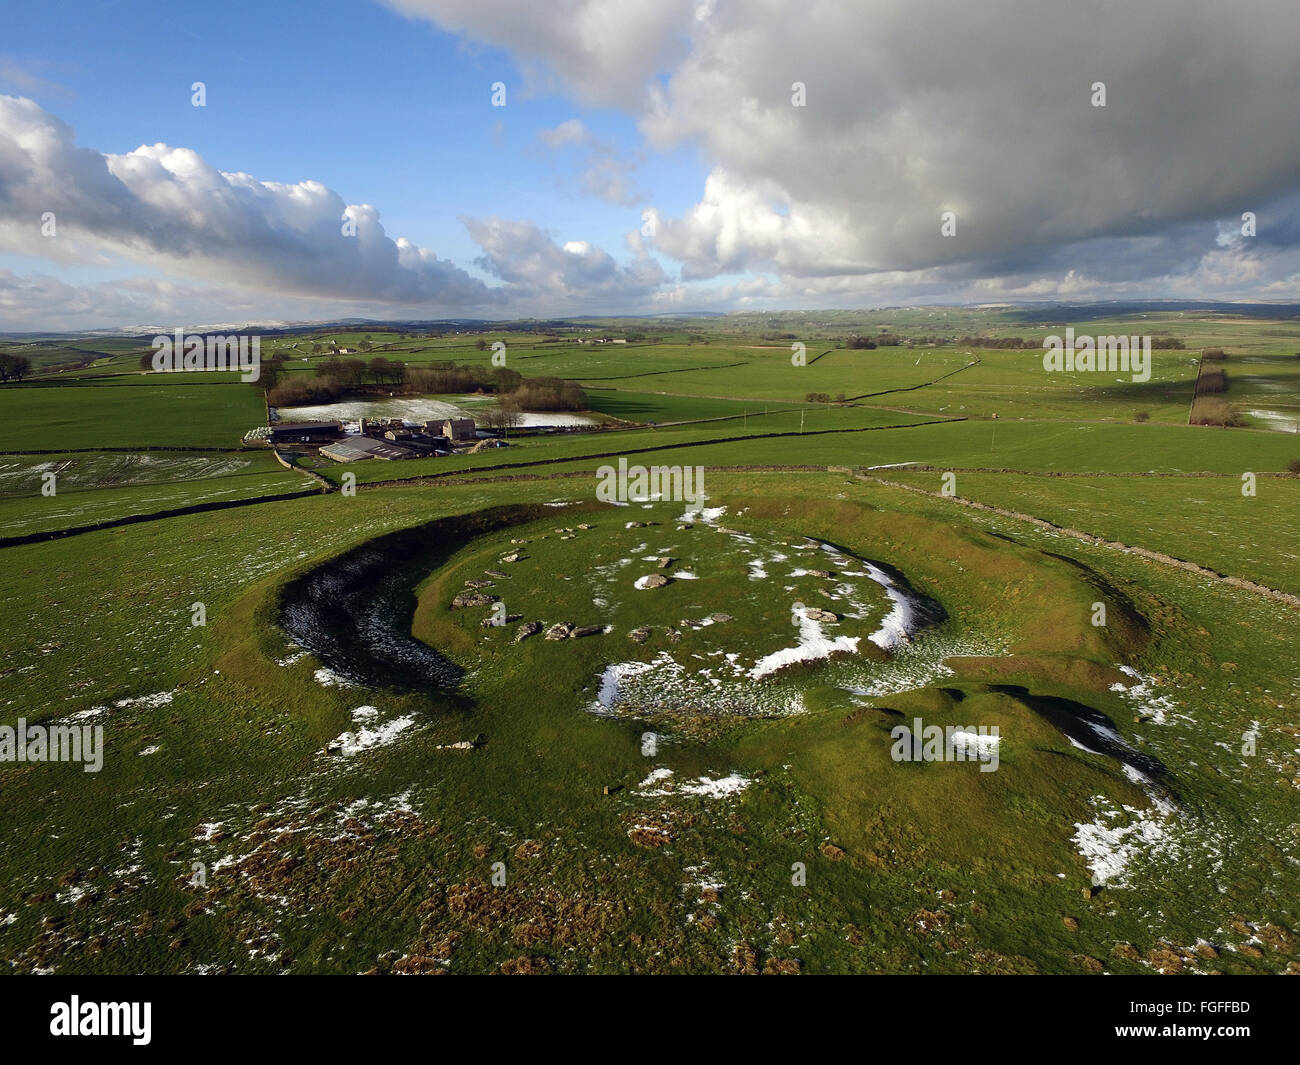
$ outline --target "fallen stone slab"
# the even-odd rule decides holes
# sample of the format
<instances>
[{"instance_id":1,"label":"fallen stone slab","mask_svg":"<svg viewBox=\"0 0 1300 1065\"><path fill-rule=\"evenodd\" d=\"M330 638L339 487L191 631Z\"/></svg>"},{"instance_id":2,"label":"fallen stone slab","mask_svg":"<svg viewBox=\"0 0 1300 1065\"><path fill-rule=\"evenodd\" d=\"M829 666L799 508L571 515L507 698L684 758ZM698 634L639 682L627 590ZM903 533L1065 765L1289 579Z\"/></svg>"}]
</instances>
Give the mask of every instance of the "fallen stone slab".
<instances>
[{"instance_id":1,"label":"fallen stone slab","mask_svg":"<svg viewBox=\"0 0 1300 1065\"><path fill-rule=\"evenodd\" d=\"M463 592L456 595L451 603L451 609L460 609L487 606L500 600L498 596L479 592Z\"/></svg>"},{"instance_id":2,"label":"fallen stone slab","mask_svg":"<svg viewBox=\"0 0 1300 1065\"><path fill-rule=\"evenodd\" d=\"M514 642L520 642L525 639L538 633L542 630L542 623L535 621L530 621L522 624L517 630L514 638Z\"/></svg>"}]
</instances>

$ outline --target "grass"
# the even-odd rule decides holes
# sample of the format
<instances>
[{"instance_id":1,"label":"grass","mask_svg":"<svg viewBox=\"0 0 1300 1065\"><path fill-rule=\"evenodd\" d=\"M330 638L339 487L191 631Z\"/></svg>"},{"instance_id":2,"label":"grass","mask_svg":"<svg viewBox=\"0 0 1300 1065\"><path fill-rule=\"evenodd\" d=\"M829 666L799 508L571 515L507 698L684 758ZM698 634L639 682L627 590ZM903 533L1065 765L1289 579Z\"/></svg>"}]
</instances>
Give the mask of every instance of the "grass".
<instances>
[{"instance_id":1,"label":"grass","mask_svg":"<svg viewBox=\"0 0 1300 1065\"><path fill-rule=\"evenodd\" d=\"M1033 353L977 349L981 363L934 385L826 409L759 414L759 404L802 406L806 392L881 391L931 379L969 360L959 347L846 352L843 338L862 327L1035 336L1057 329L996 310L927 309L760 317L663 325L664 343L598 349L501 333L520 372L588 376L595 408L618 418L693 425L520 439L514 447L467 458L353 465L363 489L156 521L6 550L0 574L3 721L48 721L98 707L107 747L102 774L63 764L8 764L0 775L0 949L14 971L890 972L1281 971L1296 964L1296 629L1293 609L1249 592L1006 518L824 468L928 464L878 475L935 491L942 471L956 469L958 493L1291 590L1300 584L1291 525L1295 478L1259 477L1256 497L1240 496L1242 472L1278 473L1299 456L1292 433L1187 427L1194 354L1209 344L1230 352L1231 401L1273 410L1283 393L1249 377L1287 383L1300 329L1213 315L1086 322L1086 331L1175 333L1189 350L1159 353L1151 388L1043 376ZM0 519L44 529L303 480L260 452L229 452L261 415L255 390L231 381L142 378L126 350L68 384L0 388L8 455L0 461ZM278 626L280 598L291 581L391 531L422 528L416 551L394 563L385 609L467 671L457 692L329 686ZM861 618L821 594L836 583L791 571L802 537L820 538L898 569L948 617L893 661L863 644L891 603L873 582L856 589ZM710 501L748 542L700 524L678 531L679 506L611 508L594 501L594 469L624 453L632 463L702 465ZM716 664L731 652L746 664L790 644L792 600L830 602L863 651L779 675L753 691ZM1035 709L1034 698L1063 699L1106 715L1133 749L1167 765L1180 812L1167 819L1113 758L1076 748ZM1001 729L1000 767L892 761L890 728L909 719ZM482 628L483 609L447 610L451 596L490 569L509 614L613 627L579 640L513 642L514 628ZM605 666L667 654L693 679L606 717L588 712ZM1124 877L1092 897L1078 824L1121 825L1146 816L1158 842L1132 853ZM335 333L338 342L418 361L487 359L473 338ZM700 577L641 592L630 583L664 554ZM334 739L407 723L390 742L348 757L325 751ZM807 337L811 367L789 367L788 345L761 338L785 330ZM466 515L526 506L514 528L472 527ZM45 462L64 468L57 498L33 497ZM696 784L732 779L738 790L715 798ZM680 624L716 612L733 619L698 628ZM289 351L314 337L268 338Z\"/></svg>"},{"instance_id":2,"label":"grass","mask_svg":"<svg viewBox=\"0 0 1300 1065\"><path fill-rule=\"evenodd\" d=\"M1243 496L1241 479L1231 474L1208 478L1144 478L1138 487L1122 477L1055 478L997 474L961 473L956 482L959 496L1030 514L1104 538L1160 551L1230 575L1243 577L1293 593L1300 593L1300 546L1287 531L1289 518L1300 506L1300 479L1293 477L1257 480L1255 496ZM937 475L890 470L889 479L935 491L940 488Z\"/></svg>"},{"instance_id":3,"label":"grass","mask_svg":"<svg viewBox=\"0 0 1300 1065\"><path fill-rule=\"evenodd\" d=\"M137 968L183 971L200 964L246 971L357 969L444 952L453 971L494 969L525 956L595 971L731 969L738 939L763 963L797 957L806 970L1075 970L1074 955L1106 957L1116 941L1155 949L1142 894L1117 890L1102 910L1079 903L1081 869L1068 844L1069 820L1095 792L1133 801L1129 785L1093 756L1080 756L1010 700L984 693L974 662L941 686L970 691L959 713L922 695L878 701L900 712L1001 724L1014 742L999 773L958 778L943 766L898 767L882 760L889 737L852 707L821 695L816 712L688 743L665 738L661 763L641 755L642 725L592 717L580 709L604 640L500 646L472 684L472 719L421 697L319 688L308 659L277 668L285 649L265 606L285 577L388 528L485 505L483 491L469 486L432 495L415 488L267 505L244 514L199 516L12 551L0 593L18 662L43 657L43 669L13 676L8 713L22 705L30 718L166 690L173 700L160 709L128 704L109 717L109 760L99 776L33 766L2 781L10 795L6 876L19 917L3 936L21 965L57 960L60 972ZM886 551L920 582L942 586L958 634L1019 627L1008 635L1023 658L1049 652L1071 626L1085 660L1135 653L1144 669L1175 661L1184 673L1211 649L1192 616L1173 623L1151 649L1111 647L1083 621L1094 590L1066 565L972 529L953 546L948 512L828 475L790 479L758 474L723 479L718 498L771 500L747 525L833 536L870 556ZM1231 609L1251 626L1225 632L1215 649L1266 686L1286 631L1257 604L1242 612L1227 591L1165 590L1203 617ZM1235 914L1281 921L1283 886L1247 877L1203 914L1204 893L1174 905L1162 890L1163 932L1191 933ZM341 763L316 754L362 701L421 718L408 744ZM1240 701L1209 735L1167 741L1188 802L1213 783L1214 739L1265 710L1256 699ZM660 763L682 781L741 770L754 781L735 800L636 796L631 788ZM539 526L559 555L533 556L552 574L595 557L590 544L552 539L578 515L559 508ZM1259 762L1226 805L1267 819L1286 814L1268 794L1277 772ZM59 575L72 566L84 600L112 599L115 611L58 624ZM449 562L439 592L501 549L490 539ZM628 837L629 825L650 818L669 825L671 844L646 850ZM1233 690L1235 675L1219 670L1211 691L1178 690L1193 713ZM213 873L207 895L184 886L191 859L216 867L227 854L235 863ZM76 841L29 851L13 843L74 824ZM60 774L39 804L13 803L42 771ZM49 914L69 921L38 951L31 932ZM466 662L481 656L477 618L462 618ZM482 731L489 742L473 754L432 750ZM106 686L121 646L130 646L135 672ZM510 870L503 894L481 894L495 860ZM994 862L1008 825L1016 828L1015 863ZM208 628L188 626L191 601L208 603ZM26 574L35 565L52 578L34 600ZM792 862L809 865L809 889L789 886ZM294 921L277 918L266 893L289 898ZM549 484L517 486L519 500L549 498ZM1123 722L1119 697L1087 691ZM1062 669L1054 690L1084 694ZM194 838L201 824L221 823L212 842ZM809 512L807 503L843 495L845 502ZM412 812L393 810L391 796L405 791ZM111 871L135 865L143 871L124 882ZM153 915L149 931L133 935L145 908ZM71 886L94 901L69 908ZM373 858L349 872L347 852ZM626 785L613 799L600 795L607 782ZM1083 919L1077 934L1064 929L1063 915ZM45 899L40 883L69 881ZM615 550L628 532L606 529ZM1251 969L1244 955L1221 964ZM271 850L276 830L295 829ZM545 776L526 772L545 757Z\"/></svg>"},{"instance_id":4,"label":"grass","mask_svg":"<svg viewBox=\"0 0 1300 1065\"><path fill-rule=\"evenodd\" d=\"M161 447L230 448L238 446L244 433L266 420L260 393L231 374L170 374L159 384L160 375L136 375L121 383L110 380L52 384L35 381L0 389L0 452L40 450L58 452L76 449Z\"/></svg>"},{"instance_id":5,"label":"grass","mask_svg":"<svg viewBox=\"0 0 1300 1065\"><path fill-rule=\"evenodd\" d=\"M156 513L195 505L294 492L314 485L304 477L280 466L268 450L237 453L155 452L137 453L78 453L63 455L25 455L0 457L0 528L5 536L21 536L40 532L76 528L130 516ZM44 474L55 473L55 494L49 497L42 492Z\"/></svg>"}]
</instances>

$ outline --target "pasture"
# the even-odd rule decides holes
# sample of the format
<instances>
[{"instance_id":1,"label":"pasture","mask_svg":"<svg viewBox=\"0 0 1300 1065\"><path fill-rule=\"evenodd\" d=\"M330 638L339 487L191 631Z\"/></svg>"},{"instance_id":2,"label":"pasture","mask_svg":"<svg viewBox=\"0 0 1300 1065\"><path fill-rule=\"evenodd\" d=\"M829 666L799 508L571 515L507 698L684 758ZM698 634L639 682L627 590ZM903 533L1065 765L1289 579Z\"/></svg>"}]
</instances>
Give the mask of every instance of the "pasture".
<instances>
[{"instance_id":1,"label":"pasture","mask_svg":"<svg viewBox=\"0 0 1300 1065\"><path fill-rule=\"evenodd\" d=\"M1295 411L1300 330L1291 321L1192 313L1070 319L1079 332L1176 336L1186 347L1157 351L1150 383L1043 373L1040 340L1064 326L1014 309L917 308L670 320L594 320L450 330L314 330L268 337L264 351L292 352L289 374L311 374L331 343L410 363L492 363L477 341L504 340L511 369L578 381L612 428L511 437L511 448L405 462L303 460L335 489L1 548L2 720L103 726L103 771L62 763L6 764L0 774L0 950L17 972L810 972L1276 973L1300 969L1295 799L1300 785L1297 607L1289 600L1027 521L1032 517L1300 595L1298 436L1264 416L1232 430L1186 424L1200 348L1225 347L1229 402L1244 410ZM266 419L259 391L227 374L142 375L129 345L84 372L0 387L0 524L7 536L319 487L240 438ZM597 499L598 468L630 464L703 467L705 499ZM897 758L894 729L918 720L959 731L997 727L997 763ZM886 332L943 343L849 349L850 338ZM965 336L1032 339L1028 350L961 344ZM809 366L791 365L789 333L807 344ZM623 346L578 343L605 334L640 338Z\"/></svg>"}]
</instances>

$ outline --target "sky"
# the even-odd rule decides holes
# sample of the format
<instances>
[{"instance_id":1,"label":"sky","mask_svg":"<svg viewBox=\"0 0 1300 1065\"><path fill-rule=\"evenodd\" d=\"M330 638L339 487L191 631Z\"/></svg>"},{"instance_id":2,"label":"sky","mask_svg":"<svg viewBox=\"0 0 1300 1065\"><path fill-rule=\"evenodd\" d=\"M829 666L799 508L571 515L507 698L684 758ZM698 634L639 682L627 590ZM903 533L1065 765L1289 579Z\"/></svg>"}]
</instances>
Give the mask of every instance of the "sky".
<instances>
[{"instance_id":1,"label":"sky","mask_svg":"<svg viewBox=\"0 0 1300 1065\"><path fill-rule=\"evenodd\" d=\"M1133 298L1300 301L1300 9L1290 0L980 0L530 0L229 0L219 5L61 0L7 9L0 25L0 331L26 331L372 319L502 318Z\"/></svg>"}]
</instances>

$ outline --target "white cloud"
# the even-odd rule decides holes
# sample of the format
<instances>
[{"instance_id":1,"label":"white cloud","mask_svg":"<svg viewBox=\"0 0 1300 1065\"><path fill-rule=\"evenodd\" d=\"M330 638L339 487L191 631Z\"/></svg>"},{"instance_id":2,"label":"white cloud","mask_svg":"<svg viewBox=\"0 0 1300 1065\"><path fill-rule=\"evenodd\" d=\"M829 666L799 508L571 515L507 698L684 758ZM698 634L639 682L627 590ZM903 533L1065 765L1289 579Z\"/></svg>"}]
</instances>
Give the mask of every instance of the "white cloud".
<instances>
[{"instance_id":1,"label":"white cloud","mask_svg":"<svg viewBox=\"0 0 1300 1065\"><path fill-rule=\"evenodd\" d=\"M620 206L630 206L643 198L632 176L636 163L621 153L613 142L596 136L578 119L572 118L553 128L543 129L538 135L539 141L550 150L583 149L583 159L578 186L587 194Z\"/></svg>"},{"instance_id":2,"label":"white cloud","mask_svg":"<svg viewBox=\"0 0 1300 1065\"><path fill-rule=\"evenodd\" d=\"M655 148L698 143L712 168L698 205L677 219L661 219L655 245L681 262L685 279L770 270L790 279L951 267L950 280L1049 268L1062 279L1074 264L1109 277L1106 261L1061 264L1060 257L1106 238L1136 242L1121 259L1143 251L1163 277L1164 258L1181 253L1187 270L1197 270L1180 227L1266 208L1300 182L1293 132L1300 68L1294 59L1300 12L1289 0L1246 0L1234 5L1189 5L1182 0L1112 1L1041 8L1011 0L962 5L943 0L720 0L697 3L602 3L580 0L524 9L506 0L387 0L398 9L510 51L529 70L539 66L582 103L629 109ZM940 213L957 212L957 237L940 236ZM1092 84L1106 84L1107 107L1092 107ZM792 106L793 83L806 86L806 107Z\"/></svg>"},{"instance_id":3,"label":"white cloud","mask_svg":"<svg viewBox=\"0 0 1300 1065\"><path fill-rule=\"evenodd\" d=\"M684 57L688 44L680 28L694 19L695 0L549 0L545 3L485 2L478 0L381 0L387 6L410 17L428 20L446 29L511 51L536 88L564 87L581 102L630 107L640 106L648 83L659 71L671 68Z\"/></svg>"},{"instance_id":4,"label":"white cloud","mask_svg":"<svg viewBox=\"0 0 1300 1065\"><path fill-rule=\"evenodd\" d=\"M0 96L0 248L66 264L93 263L119 270L134 262L199 284L149 278L77 285L43 275L0 274L0 325L8 327L90 328L102 324L328 318L349 315L419 317L573 312L591 304L636 305L664 279L661 268L638 243L627 266L585 240L574 238L561 248L530 221L463 219L473 239L483 247L482 268L503 283L491 286L408 239L388 237L374 205L346 203L337 193L316 181L282 184L215 169L193 150L155 143L121 155L77 147L72 129L29 99ZM557 143L594 142L577 121L560 127ZM44 212L54 214L55 236L41 235ZM342 232L345 214L357 235Z\"/></svg>"},{"instance_id":5,"label":"white cloud","mask_svg":"<svg viewBox=\"0 0 1300 1065\"><path fill-rule=\"evenodd\" d=\"M580 120L573 118L566 121L553 128L544 129L539 134L539 140L550 149L557 149L571 145L585 145L590 143L595 139L591 133Z\"/></svg>"},{"instance_id":6,"label":"white cloud","mask_svg":"<svg viewBox=\"0 0 1300 1065\"><path fill-rule=\"evenodd\" d=\"M633 247L634 257L629 265L621 265L607 252L582 240L556 241L533 222L492 218L462 218L472 239L484 250L478 266L510 285L512 299L542 315L605 308L618 309L642 305L666 278L660 265L644 251Z\"/></svg>"},{"instance_id":7,"label":"white cloud","mask_svg":"<svg viewBox=\"0 0 1300 1065\"><path fill-rule=\"evenodd\" d=\"M0 247L63 261L101 261L117 257L210 282L265 287L291 295L324 296L447 309L492 304L499 295L457 266L404 239L388 237L373 205L346 203L336 192L313 180L284 184L259 180L249 174L220 172L192 150L155 143L118 156L76 146L73 129L29 99L0 95ZM41 221L45 212L53 212L57 235L42 236ZM343 235L344 210L355 225L356 236Z\"/></svg>"}]
</instances>

